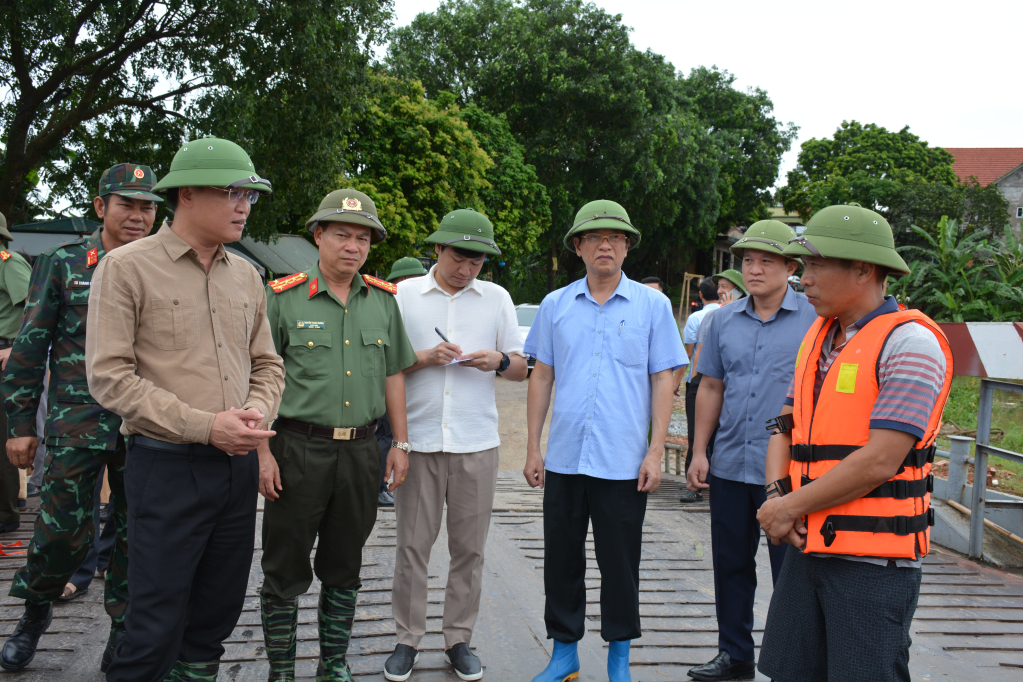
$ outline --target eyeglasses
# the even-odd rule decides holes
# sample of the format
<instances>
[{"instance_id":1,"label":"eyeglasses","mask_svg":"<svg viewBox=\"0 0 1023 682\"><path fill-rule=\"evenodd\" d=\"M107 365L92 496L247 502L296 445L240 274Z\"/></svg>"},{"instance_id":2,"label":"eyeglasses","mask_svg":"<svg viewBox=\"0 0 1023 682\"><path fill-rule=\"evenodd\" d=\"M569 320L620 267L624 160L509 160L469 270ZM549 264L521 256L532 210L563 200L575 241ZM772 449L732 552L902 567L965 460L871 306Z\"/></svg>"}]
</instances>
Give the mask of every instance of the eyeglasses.
<instances>
[{"instance_id":1,"label":"eyeglasses","mask_svg":"<svg viewBox=\"0 0 1023 682\"><path fill-rule=\"evenodd\" d=\"M620 234L602 235L593 233L589 233L581 236L583 242L590 246L599 247L606 239L612 247L626 245L628 238L626 235Z\"/></svg>"},{"instance_id":2,"label":"eyeglasses","mask_svg":"<svg viewBox=\"0 0 1023 682\"><path fill-rule=\"evenodd\" d=\"M260 192L250 189L210 187L212 189L227 193L229 202L240 202L244 200L251 205L256 203L260 197Z\"/></svg>"}]
</instances>

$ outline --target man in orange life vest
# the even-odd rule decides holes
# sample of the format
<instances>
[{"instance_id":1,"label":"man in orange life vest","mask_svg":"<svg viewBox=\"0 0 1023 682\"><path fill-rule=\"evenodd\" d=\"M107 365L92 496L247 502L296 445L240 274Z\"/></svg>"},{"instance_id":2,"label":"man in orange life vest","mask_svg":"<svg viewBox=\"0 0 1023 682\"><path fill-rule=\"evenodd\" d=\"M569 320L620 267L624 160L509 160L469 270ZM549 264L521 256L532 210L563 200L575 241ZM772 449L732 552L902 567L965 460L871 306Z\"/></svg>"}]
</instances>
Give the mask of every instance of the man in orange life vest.
<instances>
[{"instance_id":1,"label":"man in orange life vest","mask_svg":"<svg viewBox=\"0 0 1023 682\"><path fill-rule=\"evenodd\" d=\"M803 258L805 292L819 316L802 341L789 396L767 451L767 500L758 512L758 522L772 542L788 542L802 551L789 551L771 601L759 663L759 670L776 681L909 680L909 629L917 604L921 575L920 561L929 548L931 469L936 435L952 378L952 354L944 334L934 322L917 310L905 310L883 292L888 274L908 274L908 267L895 250L890 225L876 213L853 204L824 208L812 217L802 237L792 240L784 254Z\"/></svg>"}]
</instances>

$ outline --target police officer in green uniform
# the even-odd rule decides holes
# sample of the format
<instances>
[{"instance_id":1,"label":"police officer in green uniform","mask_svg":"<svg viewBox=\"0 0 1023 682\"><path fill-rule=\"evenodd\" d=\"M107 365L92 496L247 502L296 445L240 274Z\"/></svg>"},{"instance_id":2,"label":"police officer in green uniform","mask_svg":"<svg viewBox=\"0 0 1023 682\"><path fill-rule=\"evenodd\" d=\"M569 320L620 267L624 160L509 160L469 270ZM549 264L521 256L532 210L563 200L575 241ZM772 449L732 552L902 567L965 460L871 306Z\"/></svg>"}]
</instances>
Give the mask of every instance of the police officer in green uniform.
<instances>
[{"instance_id":1,"label":"police officer in green uniform","mask_svg":"<svg viewBox=\"0 0 1023 682\"><path fill-rule=\"evenodd\" d=\"M2 386L9 425L7 449L11 461L23 468L31 463L37 447L36 414L44 386L45 368L49 357L48 413L44 435L47 457L38 515L24 566L13 577L10 596L26 600L26 612L19 627L0 653L0 667L19 671L31 662L40 636L45 629L53 602L65 593L65 586L82 564L94 540L94 493L106 465L111 492L109 524L113 522L116 534L105 582L105 606L113 624L100 669L107 671L116 642L122 637L127 600L127 527L124 488L125 442L119 432L121 418L101 407L89 393L84 360L86 321L92 275L106 253L150 234L160 198L151 192L157 180L149 166L121 163L103 172L94 207L104 226L88 237L49 249L40 255L33 270L24 323L15 343Z\"/></svg>"},{"instance_id":2,"label":"police officer in green uniform","mask_svg":"<svg viewBox=\"0 0 1023 682\"><path fill-rule=\"evenodd\" d=\"M0 368L5 368L21 323L25 300L28 296L31 267L21 255L7 250L7 245L13 239L7 228L6 218L0 213L0 237L4 247L0 252ZM20 484L20 475L16 466L6 457L0 457L0 533L17 531L20 525L20 513L17 506ZM0 435L6 447L7 433L7 416L0 410Z\"/></svg>"},{"instance_id":3,"label":"police officer in green uniform","mask_svg":"<svg viewBox=\"0 0 1023 682\"><path fill-rule=\"evenodd\" d=\"M271 681L294 680L298 599L309 587L313 578L309 557L318 534L319 540L313 567L321 583L318 614L320 657L316 675L318 681L352 680L345 658L353 621L364 545L376 521L380 453L374 436L378 418L388 412L395 439L387 458L386 477L394 476L390 491L400 485L409 466L403 370L417 362L394 297L395 285L358 272L367 259L370 246L387 238L372 199L360 192L347 188L328 194L306 224L319 248L319 263L312 270L269 282L267 311L272 337L286 368L286 383L274 428L277 435L259 446L260 491L266 499L262 529L264 582L260 594L261 613Z\"/></svg>"}]
</instances>

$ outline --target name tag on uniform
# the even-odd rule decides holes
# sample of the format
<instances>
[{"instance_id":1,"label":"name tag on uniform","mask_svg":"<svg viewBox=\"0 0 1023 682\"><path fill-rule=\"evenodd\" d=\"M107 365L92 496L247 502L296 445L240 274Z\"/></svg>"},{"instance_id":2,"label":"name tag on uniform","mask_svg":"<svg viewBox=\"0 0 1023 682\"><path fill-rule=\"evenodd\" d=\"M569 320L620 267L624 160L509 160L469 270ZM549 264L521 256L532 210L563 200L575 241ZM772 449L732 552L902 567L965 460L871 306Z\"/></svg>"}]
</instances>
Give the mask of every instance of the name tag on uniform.
<instances>
[{"instance_id":1,"label":"name tag on uniform","mask_svg":"<svg viewBox=\"0 0 1023 682\"><path fill-rule=\"evenodd\" d=\"M325 329L325 321L310 321L298 320L297 323L297 328L302 329Z\"/></svg>"},{"instance_id":2,"label":"name tag on uniform","mask_svg":"<svg viewBox=\"0 0 1023 682\"><path fill-rule=\"evenodd\" d=\"M75 289L88 288L91 286L91 281L85 280L72 280L71 286Z\"/></svg>"}]
</instances>

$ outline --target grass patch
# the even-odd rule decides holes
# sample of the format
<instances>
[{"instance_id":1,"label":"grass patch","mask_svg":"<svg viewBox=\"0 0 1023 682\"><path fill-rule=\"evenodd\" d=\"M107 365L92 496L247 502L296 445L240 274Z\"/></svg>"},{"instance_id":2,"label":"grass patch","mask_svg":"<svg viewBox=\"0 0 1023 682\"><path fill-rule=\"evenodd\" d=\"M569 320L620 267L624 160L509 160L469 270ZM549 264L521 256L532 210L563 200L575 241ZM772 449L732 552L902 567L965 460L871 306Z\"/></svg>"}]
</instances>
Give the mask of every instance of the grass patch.
<instances>
[{"instance_id":1,"label":"grass patch","mask_svg":"<svg viewBox=\"0 0 1023 682\"><path fill-rule=\"evenodd\" d=\"M992 414L992 445L1023 454L1023 395L995 390ZM980 384L980 378L956 376L953 380L952 386L943 417L945 424L953 423L960 429L976 429ZM1023 496L1023 464L995 457L989 457L989 465L999 471L999 485L992 489ZM937 440L938 447L946 451L951 443L948 438L939 436ZM1005 435L1000 436L994 432L997 427L1003 430ZM971 454L976 450L971 444Z\"/></svg>"}]
</instances>

